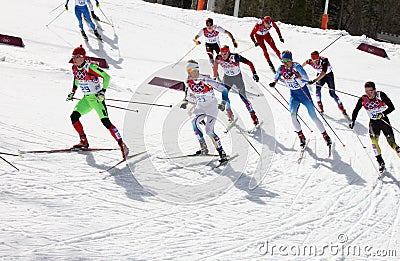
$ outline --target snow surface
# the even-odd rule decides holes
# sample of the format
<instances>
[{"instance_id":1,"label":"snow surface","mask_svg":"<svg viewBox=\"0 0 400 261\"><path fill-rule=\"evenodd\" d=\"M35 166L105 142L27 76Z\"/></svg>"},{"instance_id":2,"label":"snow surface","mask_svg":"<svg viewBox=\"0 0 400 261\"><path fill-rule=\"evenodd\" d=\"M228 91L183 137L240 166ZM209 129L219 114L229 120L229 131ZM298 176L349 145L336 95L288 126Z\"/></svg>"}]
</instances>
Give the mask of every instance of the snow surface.
<instances>
[{"instance_id":1,"label":"snow surface","mask_svg":"<svg viewBox=\"0 0 400 261\"><path fill-rule=\"evenodd\" d=\"M322 92L327 121L339 136L340 140L326 127L335 144L332 158L327 158L326 145L302 106L299 113L314 133L302 124L306 137L311 139L301 164L297 164L298 140L291 124L289 113L259 84L253 83L248 66L242 66L251 100L263 124L262 129L253 136L245 133L251 126L250 118L238 96L233 92L230 96L243 133L234 128L225 135L226 117L221 113L215 129L229 155L239 154L225 169L212 170L215 159L187 159L167 160L159 158L194 152L198 147L187 112L178 108L184 93L147 84L155 75L182 81L185 77L184 62L192 58L200 60L203 73L210 73L203 44L197 47L180 63L173 66L193 45L192 39L208 17L232 32L239 44L238 52L253 61L263 85L267 86L273 76L259 48L253 48L249 36L257 18L235 18L203 11L185 10L135 0L107 1L101 2L102 11L115 23L115 28L100 22L104 43L99 43L84 23L90 41L84 44L79 33L72 6L48 27L44 26L62 11L62 6L50 13L56 6L55 1L43 0L22 10L19 1L4 2L0 23L1 33L22 37L26 46L22 48L0 45L0 61L2 84L0 95L1 152L15 153L19 150L54 149L69 147L79 140L70 122L69 116L76 102L64 101L71 88L72 79L69 61L72 49L83 43L89 56L105 57L110 65L111 84L106 94L107 98L172 104L172 108L129 104L129 109L139 109L138 113L109 108L110 118L123 134L132 153L147 150L148 154L130 160L127 166L121 165L108 173L98 173L120 160L120 151L46 154L26 154L23 158L1 155L21 170L17 171L5 162L0 163L0 259L43 260L99 259L104 260L253 260L258 259L303 260L340 259L365 260L369 254L374 259L388 260L400 257L400 203L399 160L382 136L380 144L388 168L387 177L373 189L377 177L376 166L368 135L368 117L363 109L360 113L354 131L350 129L325 88ZM396 72L400 65L400 47L335 30L324 30L278 23L285 40L284 44L279 42L275 31L271 32L280 50L293 50L294 60L302 63L312 51L323 49L343 33L343 37L322 53L329 58L334 68L337 89L362 96L364 81L374 80L379 90L385 91L397 107L400 93ZM92 111L81 118L91 146L112 148L118 146ZM391 59L384 59L355 49L361 42L373 44L386 50ZM350 114L358 99L338 93ZM400 115L396 110L389 116L393 125L398 126ZM288 91L280 84L277 89L288 99ZM126 103L108 101L109 105L126 107ZM221 43L232 45L228 37L222 34ZM270 51L274 65L279 66L279 59ZM311 67L305 67L311 78L316 76ZM95 8L96 15L105 20L100 10ZM283 102L278 93L269 90Z\"/></svg>"}]
</instances>

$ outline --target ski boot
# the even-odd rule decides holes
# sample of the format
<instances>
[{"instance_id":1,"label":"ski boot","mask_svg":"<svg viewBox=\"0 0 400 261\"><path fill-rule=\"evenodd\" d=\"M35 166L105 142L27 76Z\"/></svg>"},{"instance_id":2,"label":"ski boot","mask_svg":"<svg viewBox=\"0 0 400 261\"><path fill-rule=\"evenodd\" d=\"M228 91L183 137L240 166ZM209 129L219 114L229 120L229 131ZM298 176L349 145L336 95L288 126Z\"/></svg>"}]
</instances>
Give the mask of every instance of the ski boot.
<instances>
[{"instance_id":1,"label":"ski boot","mask_svg":"<svg viewBox=\"0 0 400 261\"><path fill-rule=\"evenodd\" d=\"M229 122L233 122L234 121L234 117L233 113L231 109L227 109L228 120Z\"/></svg>"},{"instance_id":2,"label":"ski boot","mask_svg":"<svg viewBox=\"0 0 400 261\"><path fill-rule=\"evenodd\" d=\"M317 103L320 113L324 113L323 105L321 101L318 101Z\"/></svg>"},{"instance_id":3,"label":"ski boot","mask_svg":"<svg viewBox=\"0 0 400 261\"><path fill-rule=\"evenodd\" d=\"M376 156L377 161L379 165L379 172L382 173L386 170L385 165L385 163L383 159L382 158L381 153L380 155Z\"/></svg>"},{"instance_id":4,"label":"ski boot","mask_svg":"<svg viewBox=\"0 0 400 261\"><path fill-rule=\"evenodd\" d=\"M276 71L274 66L272 62L270 61L272 60L267 60L268 63L270 68L273 72L275 75L276 73Z\"/></svg>"},{"instance_id":5,"label":"ski boot","mask_svg":"<svg viewBox=\"0 0 400 261\"><path fill-rule=\"evenodd\" d=\"M222 147L221 148L217 148L218 154L219 152L220 160L219 160L221 163L224 162L228 161L228 158L225 152Z\"/></svg>"},{"instance_id":6,"label":"ski boot","mask_svg":"<svg viewBox=\"0 0 400 261\"><path fill-rule=\"evenodd\" d=\"M331 146L332 144L332 142L330 138L326 132L326 131L322 133L323 137L326 142L327 146Z\"/></svg>"},{"instance_id":7,"label":"ski boot","mask_svg":"<svg viewBox=\"0 0 400 261\"><path fill-rule=\"evenodd\" d=\"M342 103L338 104L338 107L343 114L344 116L348 116L348 115Z\"/></svg>"},{"instance_id":8,"label":"ski boot","mask_svg":"<svg viewBox=\"0 0 400 261\"><path fill-rule=\"evenodd\" d=\"M93 12L95 11L91 11L91 15L94 20L100 21L99 17Z\"/></svg>"},{"instance_id":9,"label":"ski boot","mask_svg":"<svg viewBox=\"0 0 400 261\"><path fill-rule=\"evenodd\" d=\"M205 155L209 153L207 146L207 145L204 139L203 139L199 141L200 143L200 145L201 149L197 151L196 150L196 155Z\"/></svg>"},{"instance_id":10,"label":"ski boot","mask_svg":"<svg viewBox=\"0 0 400 261\"><path fill-rule=\"evenodd\" d=\"M77 144L73 145L73 148L77 149L81 149L88 148L89 146L88 139L87 141L86 135L81 135L80 138L80 142Z\"/></svg>"},{"instance_id":11,"label":"ski boot","mask_svg":"<svg viewBox=\"0 0 400 261\"><path fill-rule=\"evenodd\" d=\"M253 124L257 126L259 123L258 117L256 115L254 111L250 113L251 117L253 121Z\"/></svg>"},{"instance_id":12,"label":"ski boot","mask_svg":"<svg viewBox=\"0 0 400 261\"><path fill-rule=\"evenodd\" d=\"M125 158L127 157L129 153L129 149L126 145L122 140L121 138L118 142L118 144L121 150L123 159L127 159Z\"/></svg>"},{"instance_id":13,"label":"ski boot","mask_svg":"<svg viewBox=\"0 0 400 261\"><path fill-rule=\"evenodd\" d=\"M300 147L304 148L306 144L306 139L302 131L301 131L297 132L297 133L300 140Z\"/></svg>"},{"instance_id":14,"label":"ski boot","mask_svg":"<svg viewBox=\"0 0 400 261\"><path fill-rule=\"evenodd\" d=\"M85 32L85 31L82 30L81 32L82 36L86 42L87 40L88 42L88 38Z\"/></svg>"},{"instance_id":15,"label":"ski boot","mask_svg":"<svg viewBox=\"0 0 400 261\"><path fill-rule=\"evenodd\" d=\"M101 36L98 32L97 30L98 29L94 30L94 33L97 38L101 41L102 41L102 37Z\"/></svg>"}]
</instances>

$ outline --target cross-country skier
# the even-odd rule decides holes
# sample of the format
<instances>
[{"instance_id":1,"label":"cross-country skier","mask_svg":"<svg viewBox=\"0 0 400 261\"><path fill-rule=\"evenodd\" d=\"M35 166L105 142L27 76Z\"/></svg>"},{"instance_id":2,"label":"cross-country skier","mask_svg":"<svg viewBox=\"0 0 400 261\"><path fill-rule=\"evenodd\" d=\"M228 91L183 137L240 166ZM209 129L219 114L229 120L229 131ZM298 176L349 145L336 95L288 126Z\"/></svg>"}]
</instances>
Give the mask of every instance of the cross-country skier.
<instances>
[{"instance_id":1,"label":"cross-country skier","mask_svg":"<svg viewBox=\"0 0 400 261\"><path fill-rule=\"evenodd\" d=\"M369 126L369 130L370 138L372 142L372 147L379 165L379 171L381 172L385 171L385 163L383 159L382 160L381 150L378 142L381 130L385 136L388 143L396 152L400 158L400 147L396 144L394 134L387 115L392 112L395 108L392 102L384 92L376 90L375 82L369 81L364 84L365 90L365 94L358 101L353 111L352 116L352 121L349 125L350 128L353 129L359 110L363 107L365 108L370 118Z\"/></svg>"},{"instance_id":2,"label":"cross-country skier","mask_svg":"<svg viewBox=\"0 0 400 261\"><path fill-rule=\"evenodd\" d=\"M257 22L251 32L250 37L256 47L259 46L262 48L264 55L272 71L276 73L275 67L271 61L264 41L267 42L274 51L280 60L281 56L280 52L277 48L274 41L269 32L272 27L274 27L278 35L281 42L284 43L284 40L279 29L274 20L269 16L265 16L264 18Z\"/></svg>"},{"instance_id":3,"label":"cross-country skier","mask_svg":"<svg viewBox=\"0 0 400 261\"><path fill-rule=\"evenodd\" d=\"M317 72L317 76L315 79L308 81L308 84L312 84L316 83L316 95L318 107L320 112L323 113L324 111L322 102L321 97L321 88L326 82L329 88L329 92L330 96L334 99L343 115L348 116L343 104L335 92L335 87L334 76L331 65L328 58L320 56L318 51L311 52L311 58L305 61L302 66L305 67L307 64L314 68Z\"/></svg>"},{"instance_id":4,"label":"cross-country skier","mask_svg":"<svg viewBox=\"0 0 400 261\"><path fill-rule=\"evenodd\" d=\"M77 148L88 148L89 144L81 123L79 119L83 115L88 113L93 109L95 110L104 126L109 130L111 134L118 143L124 159L130 151L123 141L118 129L110 122L105 101L105 92L109 84L110 76L95 64L85 60L86 52L82 45L73 50L72 56L73 62L72 70L74 77L72 91L67 95L67 100L73 100L76 91L78 87L81 89L84 95L82 99L77 103L70 117L74 128L78 133L80 138L80 142L72 147ZM102 87L99 78L103 78Z\"/></svg>"},{"instance_id":5,"label":"cross-country skier","mask_svg":"<svg viewBox=\"0 0 400 261\"><path fill-rule=\"evenodd\" d=\"M91 19L89 12L88 5L89 0L75 0L75 14L78 20L81 33L83 37L87 42L88 38L83 28L82 15L83 15L90 25L96 37L100 40L102 39L101 35L97 32L96 26ZM65 9L68 10L68 4L69 0L67 0L65 5ZM96 1L96 5L100 5L98 1Z\"/></svg>"},{"instance_id":6,"label":"cross-country skier","mask_svg":"<svg viewBox=\"0 0 400 261\"><path fill-rule=\"evenodd\" d=\"M194 132L197 137L200 144L200 150L195 154L204 155L208 154L208 149L202 132L200 128L200 123L204 120L206 133L212 140L214 145L219 153L221 162L228 160L225 152L222 147L220 139L214 131L214 125L215 125L218 113L218 109L225 110L225 107L230 108L228 92L224 85L215 81L208 76L200 74L199 70L199 66L197 62L193 60L189 60L187 64L186 69L188 76L185 86L185 98L180 106L182 109L186 109L190 95L193 94L197 101L194 111L195 115L192 124ZM214 88L222 93L222 101L219 105L214 93Z\"/></svg>"},{"instance_id":7,"label":"cross-country skier","mask_svg":"<svg viewBox=\"0 0 400 261\"><path fill-rule=\"evenodd\" d=\"M282 75L287 87L290 89L290 101L289 103L292 122L300 140L300 146L303 147L306 145L306 140L301 128L300 123L297 118L298 111L300 104L303 104L307 109L309 115L321 133L328 146L331 146L332 142L319 118L317 117L315 109L307 84L309 80L307 73L299 63L292 61L292 53L287 50L282 52L281 60L283 64L278 69L275 75L275 80L268 85L271 87L275 87L276 83Z\"/></svg>"},{"instance_id":8,"label":"cross-country skier","mask_svg":"<svg viewBox=\"0 0 400 261\"><path fill-rule=\"evenodd\" d=\"M205 45L207 54L208 54L211 65L213 64L214 60L214 52L219 55L220 51L220 46L219 33L226 33L231 39L234 47L236 48L239 46L231 33L220 26L216 25L214 25L213 20L212 18L208 18L206 21L206 27L202 28L199 32L194 38L193 41L197 44L195 45L200 45L201 43L198 39L199 37L204 36L205 38Z\"/></svg>"},{"instance_id":9,"label":"cross-country skier","mask_svg":"<svg viewBox=\"0 0 400 261\"><path fill-rule=\"evenodd\" d=\"M220 54L216 56L213 69L215 78L219 77L218 76L218 64L224 69L223 83L231 88L235 85L237 87L240 97L244 103L250 115L254 125L258 125L259 121L251 103L248 99L246 95L245 85L243 80L241 71L240 67L240 63L244 63L249 66L253 74L253 79L257 82L259 81L259 77L256 72L255 68L252 62L240 55L236 53L231 53L228 45L224 45L221 49ZM234 117L233 113L231 109L227 109L229 121L233 121Z\"/></svg>"}]
</instances>

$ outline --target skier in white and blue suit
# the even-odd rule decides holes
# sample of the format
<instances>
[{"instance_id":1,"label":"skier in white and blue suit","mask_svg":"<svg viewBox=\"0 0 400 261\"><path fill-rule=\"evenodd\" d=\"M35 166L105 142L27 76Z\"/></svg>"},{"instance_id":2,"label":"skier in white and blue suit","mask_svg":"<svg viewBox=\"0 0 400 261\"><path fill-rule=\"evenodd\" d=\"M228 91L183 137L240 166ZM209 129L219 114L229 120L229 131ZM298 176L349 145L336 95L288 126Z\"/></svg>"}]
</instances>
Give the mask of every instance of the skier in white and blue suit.
<instances>
[{"instance_id":1,"label":"skier in white and blue suit","mask_svg":"<svg viewBox=\"0 0 400 261\"><path fill-rule=\"evenodd\" d=\"M326 131L322 123L316 114L315 108L307 85L309 78L303 67L298 63L292 61L292 52L286 50L281 53L281 61L282 63L275 74L274 81L270 83L270 87L275 87L276 83L282 75L287 87L290 89L290 99L289 103L292 122L300 140L300 146L304 147L306 143L305 137L302 131L300 123L297 118L298 111L300 104L303 104L307 109L309 115L321 133L328 146L332 144L331 140Z\"/></svg>"},{"instance_id":2,"label":"skier in white and blue suit","mask_svg":"<svg viewBox=\"0 0 400 261\"><path fill-rule=\"evenodd\" d=\"M84 38L87 38L83 28L82 15L83 13L83 15L96 35L96 37L101 38L98 32L97 31L96 26L92 20L90 16L89 10L88 7L88 3L90 3L90 0L75 0L75 14L77 18L79 23L79 27ZM68 10L68 6L69 0L67 0L65 5L65 9ZM97 0L96 0L96 4L98 7L99 3Z\"/></svg>"}]
</instances>

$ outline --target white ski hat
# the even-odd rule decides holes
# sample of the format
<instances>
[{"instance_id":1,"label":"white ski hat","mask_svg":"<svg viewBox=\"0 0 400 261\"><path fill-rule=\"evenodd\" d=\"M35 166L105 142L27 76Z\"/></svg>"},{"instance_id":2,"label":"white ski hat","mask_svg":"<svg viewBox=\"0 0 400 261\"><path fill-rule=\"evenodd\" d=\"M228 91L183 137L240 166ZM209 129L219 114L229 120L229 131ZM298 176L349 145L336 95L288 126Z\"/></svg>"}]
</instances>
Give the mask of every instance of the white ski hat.
<instances>
[{"instance_id":1,"label":"white ski hat","mask_svg":"<svg viewBox=\"0 0 400 261\"><path fill-rule=\"evenodd\" d=\"M197 62L194 60L189 60L186 66L186 69L187 71L192 70L199 70L199 66Z\"/></svg>"}]
</instances>

